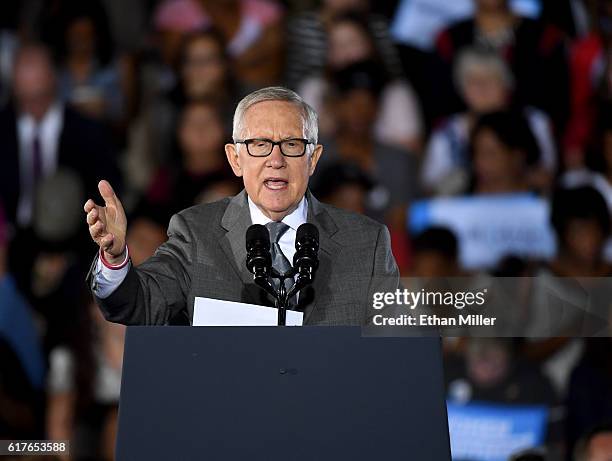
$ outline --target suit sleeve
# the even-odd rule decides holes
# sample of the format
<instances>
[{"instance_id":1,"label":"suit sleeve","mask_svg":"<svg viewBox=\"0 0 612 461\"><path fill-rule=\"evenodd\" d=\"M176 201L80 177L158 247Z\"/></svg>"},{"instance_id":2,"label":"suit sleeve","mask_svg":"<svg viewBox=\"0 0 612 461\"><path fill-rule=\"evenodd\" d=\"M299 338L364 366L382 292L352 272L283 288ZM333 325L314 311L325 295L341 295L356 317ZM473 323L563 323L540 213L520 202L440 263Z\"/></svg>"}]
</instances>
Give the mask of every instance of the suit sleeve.
<instances>
[{"instance_id":1,"label":"suit sleeve","mask_svg":"<svg viewBox=\"0 0 612 461\"><path fill-rule=\"evenodd\" d=\"M181 213L172 217L168 229L168 241L161 245L153 256L138 267L131 267L124 280L112 294L104 299L96 298L104 316L107 320L128 325L166 325L170 318L186 308L186 301L191 283L191 268L196 257L196 247L191 230Z\"/></svg>"},{"instance_id":2,"label":"suit sleeve","mask_svg":"<svg viewBox=\"0 0 612 461\"><path fill-rule=\"evenodd\" d=\"M386 226L382 226L379 231L375 251L371 282L368 291L368 297L366 309L366 317L365 321L366 325L371 325L373 316L382 312L372 308L374 293L389 292L394 292L400 287L399 272L396 262L391 250L391 243L389 231Z\"/></svg>"}]
</instances>

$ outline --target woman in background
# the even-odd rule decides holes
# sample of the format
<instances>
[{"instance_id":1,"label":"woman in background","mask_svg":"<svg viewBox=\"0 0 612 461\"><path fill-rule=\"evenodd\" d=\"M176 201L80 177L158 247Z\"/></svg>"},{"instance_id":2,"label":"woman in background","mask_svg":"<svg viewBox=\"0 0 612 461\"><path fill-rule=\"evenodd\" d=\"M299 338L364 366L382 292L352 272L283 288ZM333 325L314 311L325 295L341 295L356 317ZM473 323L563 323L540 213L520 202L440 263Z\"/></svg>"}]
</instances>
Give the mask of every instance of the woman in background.
<instances>
[{"instance_id":1,"label":"woman in background","mask_svg":"<svg viewBox=\"0 0 612 461\"><path fill-rule=\"evenodd\" d=\"M178 155L157 171L146 196L147 202L156 207L164 210L168 220L175 213L199 202L203 193L213 184L223 179L232 180L233 176L226 161L223 148L227 138L222 119L216 104L208 101L192 101L185 106L180 116L176 131L176 136L178 148L174 150Z\"/></svg>"},{"instance_id":2,"label":"woman in background","mask_svg":"<svg viewBox=\"0 0 612 461\"><path fill-rule=\"evenodd\" d=\"M442 122L433 132L427 146L421 172L421 182L428 193L435 195L450 195L458 193L465 189L470 167L469 150L469 140L470 132L480 115L512 108L524 115L538 144L541 154L537 169L539 188L547 188L556 170L557 162L557 154L550 120L545 113L531 106L523 107L513 102L514 78L507 64L496 54L481 48L466 48L457 59L454 71L455 84L467 107L466 111L452 115Z\"/></svg>"},{"instance_id":3,"label":"woman in background","mask_svg":"<svg viewBox=\"0 0 612 461\"><path fill-rule=\"evenodd\" d=\"M115 125L123 122L126 115L126 93L129 89L126 64L115 56L107 18L103 7L96 2L72 3L64 14L55 39L60 69L58 79L59 91L63 100L68 102L90 116L108 121Z\"/></svg>"},{"instance_id":4,"label":"woman in background","mask_svg":"<svg viewBox=\"0 0 612 461\"><path fill-rule=\"evenodd\" d=\"M328 103L332 87L332 76L337 72L357 64L369 65L376 68L377 73L384 76L384 84L380 98L380 107L374 122L375 137L378 141L394 145L414 153L420 152L423 134L423 122L419 101L413 89L405 79L395 77L387 71L383 60L376 47L375 38L372 34L364 17L353 14L345 14L330 20L327 30L329 44L326 67L322 75L313 75L303 80L298 89L298 93L318 112L321 135L331 135L337 127Z\"/></svg>"}]
</instances>

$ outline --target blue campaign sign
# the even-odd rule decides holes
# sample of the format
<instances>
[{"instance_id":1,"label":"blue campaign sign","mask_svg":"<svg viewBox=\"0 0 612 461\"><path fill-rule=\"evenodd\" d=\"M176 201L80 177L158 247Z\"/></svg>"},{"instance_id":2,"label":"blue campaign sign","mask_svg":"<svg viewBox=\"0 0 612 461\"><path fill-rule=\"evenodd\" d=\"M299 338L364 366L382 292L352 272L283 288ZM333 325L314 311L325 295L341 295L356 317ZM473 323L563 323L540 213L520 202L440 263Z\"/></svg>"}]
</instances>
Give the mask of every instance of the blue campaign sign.
<instances>
[{"instance_id":1,"label":"blue campaign sign","mask_svg":"<svg viewBox=\"0 0 612 461\"><path fill-rule=\"evenodd\" d=\"M544 442L548 417L547 406L537 406L507 405L485 403L470 403L465 405L447 402L448 417L452 459L456 461L507 461L511 455L525 449L541 446Z\"/></svg>"},{"instance_id":2,"label":"blue campaign sign","mask_svg":"<svg viewBox=\"0 0 612 461\"><path fill-rule=\"evenodd\" d=\"M482 196L455 197L418 201L411 205L408 215L408 227L411 233L416 234L432 226L441 226L453 231L457 237L459 245L459 256L462 267L469 269L480 269L494 267L504 256L513 255L535 259L549 260L555 253L556 249L555 237L550 223L549 203L544 199L528 193Z\"/></svg>"}]
</instances>

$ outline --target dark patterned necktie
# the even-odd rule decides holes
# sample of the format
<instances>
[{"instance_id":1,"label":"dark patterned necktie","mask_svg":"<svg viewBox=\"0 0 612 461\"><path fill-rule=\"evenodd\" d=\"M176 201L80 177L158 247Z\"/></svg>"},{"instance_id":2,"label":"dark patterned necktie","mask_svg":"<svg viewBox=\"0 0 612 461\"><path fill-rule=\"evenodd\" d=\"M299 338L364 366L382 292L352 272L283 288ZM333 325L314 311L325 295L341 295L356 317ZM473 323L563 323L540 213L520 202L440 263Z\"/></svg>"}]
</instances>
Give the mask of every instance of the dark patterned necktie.
<instances>
[{"instance_id":1,"label":"dark patterned necktie","mask_svg":"<svg viewBox=\"0 0 612 461\"><path fill-rule=\"evenodd\" d=\"M38 128L36 128L33 136L32 143L32 164L33 184L36 185L42 177L42 156L40 139L39 132Z\"/></svg>"},{"instance_id":2,"label":"dark patterned necktie","mask_svg":"<svg viewBox=\"0 0 612 461\"><path fill-rule=\"evenodd\" d=\"M279 273L284 274L288 272L292 267L289 261L282 251L279 244L280 239L285 232L289 229L289 226L282 222L277 222L273 221L266 224L270 235L272 265ZM293 277L288 277L284 282L287 292L293 286L294 282ZM274 288L279 289L280 281L276 279L273 279ZM290 303L291 306L294 303Z\"/></svg>"}]
</instances>

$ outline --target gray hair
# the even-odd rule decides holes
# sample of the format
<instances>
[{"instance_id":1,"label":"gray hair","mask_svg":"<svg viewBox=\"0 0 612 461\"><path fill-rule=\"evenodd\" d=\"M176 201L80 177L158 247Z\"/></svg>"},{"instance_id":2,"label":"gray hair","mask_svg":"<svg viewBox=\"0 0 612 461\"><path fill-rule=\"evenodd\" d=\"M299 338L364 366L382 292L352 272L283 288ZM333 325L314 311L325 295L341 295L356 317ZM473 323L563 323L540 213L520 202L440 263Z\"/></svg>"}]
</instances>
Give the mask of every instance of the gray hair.
<instances>
[{"instance_id":1,"label":"gray hair","mask_svg":"<svg viewBox=\"0 0 612 461\"><path fill-rule=\"evenodd\" d=\"M255 91L244 97L238 104L235 111L233 119L233 129L232 136L235 143L239 139L244 128L244 116L247 110L252 106L258 103L266 101L281 101L290 102L300 109L303 123L303 137L316 145L318 141L318 117L316 111L308 104L295 92L289 89L282 87L267 87Z\"/></svg>"},{"instance_id":2,"label":"gray hair","mask_svg":"<svg viewBox=\"0 0 612 461\"><path fill-rule=\"evenodd\" d=\"M514 77L509 67L506 63L498 54L491 50L481 47L469 47L460 52L453 69L453 76L455 84L458 90L462 91L468 73L476 68L484 69L499 76L500 80L506 87L510 89L514 87Z\"/></svg>"}]
</instances>

